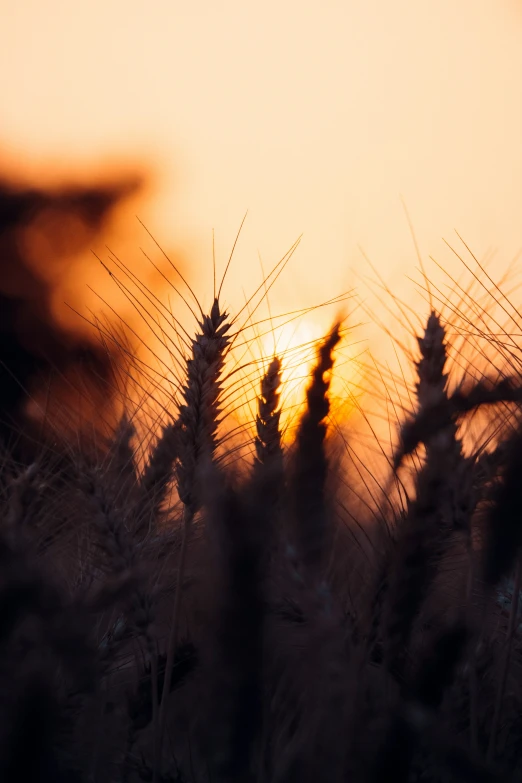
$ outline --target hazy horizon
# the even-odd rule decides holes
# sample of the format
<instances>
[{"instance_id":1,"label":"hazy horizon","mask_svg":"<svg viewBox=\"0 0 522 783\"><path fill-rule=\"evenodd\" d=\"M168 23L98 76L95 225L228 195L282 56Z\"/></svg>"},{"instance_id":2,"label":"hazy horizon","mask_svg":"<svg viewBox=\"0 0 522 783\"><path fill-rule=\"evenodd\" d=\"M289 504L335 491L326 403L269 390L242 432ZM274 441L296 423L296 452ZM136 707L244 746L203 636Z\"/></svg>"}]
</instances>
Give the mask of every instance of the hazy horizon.
<instances>
[{"instance_id":1,"label":"hazy horizon","mask_svg":"<svg viewBox=\"0 0 522 783\"><path fill-rule=\"evenodd\" d=\"M361 253L361 247L398 297L413 297L417 260L401 200L405 199L424 260L437 280L441 275L427 257L431 254L453 275L460 266L441 238L458 245L456 228L479 257L496 248L494 268L503 269L522 246L522 144L522 6L509 0L398 1L366 0L321 3L267 2L261 8L229 0L218 5L208 0L190 3L94 2L81 4L24 0L5 9L0 52L0 160L11 173L22 173L37 183L137 165L152 177L147 199L138 206L139 215L164 247L175 249L202 299L211 297L212 228L215 232L218 270L222 271L244 212L249 212L225 290L226 303L237 309L261 278L260 255L266 272L303 232L303 240L288 270L271 292L272 309L280 312L329 298L360 283L359 277L372 274ZM138 256L144 234L131 212L120 225L113 249ZM66 283L67 295L82 298L92 277L91 257ZM314 315L323 329L333 314Z\"/></svg>"}]
</instances>

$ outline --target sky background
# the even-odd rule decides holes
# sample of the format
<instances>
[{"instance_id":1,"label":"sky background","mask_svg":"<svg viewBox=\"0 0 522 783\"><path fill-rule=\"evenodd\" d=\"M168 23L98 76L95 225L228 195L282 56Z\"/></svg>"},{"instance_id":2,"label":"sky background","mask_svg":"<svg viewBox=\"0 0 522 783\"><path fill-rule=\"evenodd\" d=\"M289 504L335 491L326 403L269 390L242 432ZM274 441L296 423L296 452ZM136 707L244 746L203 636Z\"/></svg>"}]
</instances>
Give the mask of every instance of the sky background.
<instances>
[{"instance_id":1,"label":"sky background","mask_svg":"<svg viewBox=\"0 0 522 783\"><path fill-rule=\"evenodd\" d=\"M222 270L245 210L249 212L226 289L227 300L235 308L260 279L259 254L267 270L303 232L303 240L289 268L271 294L273 310L280 311L330 298L371 272L359 251L361 246L398 296L413 297L416 257L400 198L405 198L425 260L431 253L451 274L459 267L441 238L456 244L456 228L479 256L496 247L499 271L522 246L522 3L518 0L265 0L261 2L198 0L77 0L3 0L0 34L0 159L10 171L46 181L137 163L151 174L151 188L137 212L161 243L177 251L197 292L208 301L212 290L212 232L214 228L218 265ZM144 234L130 213L114 242L114 250L135 254ZM82 297L93 259L73 277L75 297Z\"/></svg>"}]
</instances>

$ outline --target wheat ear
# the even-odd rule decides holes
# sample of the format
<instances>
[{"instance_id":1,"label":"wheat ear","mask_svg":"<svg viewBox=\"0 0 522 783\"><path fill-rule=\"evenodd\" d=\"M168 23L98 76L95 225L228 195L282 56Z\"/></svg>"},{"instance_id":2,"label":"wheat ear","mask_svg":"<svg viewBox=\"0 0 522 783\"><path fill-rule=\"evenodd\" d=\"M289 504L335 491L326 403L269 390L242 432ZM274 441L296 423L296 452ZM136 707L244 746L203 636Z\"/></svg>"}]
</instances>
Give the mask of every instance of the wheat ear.
<instances>
[{"instance_id":1,"label":"wheat ear","mask_svg":"<svg viewBox=\"0 0 522 783\"><path fill-rule=\"evenodd\" d=\"M296 438L292 480L290 484L291 499L303 557L305 565L317 569L320 565L324 553L326 528L325 507L325 487L328 471L328 462L325 447L327 427L326 421L329 411L329 379L324 377L332 368L334 363L333 352L340 340L340 325L336 324L330 334L319 347L317 363L313 370L311 382L306 393L307 406L300 422Z\"/></svg>"},{"instance_id":2,"label":"wheat ear","mask_svg":"<svg viewBox=\"0 0 522 783\"><path fill-rule=\"evenodd\" d=\"M281 373L281 360L274 356L261 383L261 391L258 401L258 413L256 417L256 436L255 441L256 459L259 464L268 465L282 458L282 447L281 442L280 419L281 412L278 408L280 399Z\"/></svg>"},{"instance_id":3,"label":"wheat ear","mask_svg":"<svg viewBox=\"0 0 522 783\"><path fill-rule=\"evenodd\" d=\"M419 444L433 437L442 429L449 426L452 420L454 421L481 406L508 403L520 404L522 400L522 385L519 378L508 377L497 383L486 379L472 385L468 384L464 385L451 394L447 400L428 406L403 425L401 432L401 442L394 458L394 468L398 467L406 456L412 453Z\"/></svg>"},{"instance_id":4,"label":"wheat ear","mask_svg":"<svg viewBox=\"0 0 522 783\"><path fill-rule=\"evenodd\" d=\"M451 486L448 482L448 462L456 468L462 458L454 424L448 417L442 429L438 430L435 435L426 439L426 460L416 479L416 499L410 503L404 520L399 528L395 558L390 576L385 624L387 640L387 668L400 668L403 653L409 642L415 620L421 608L437 570L437 559L440 554L443 541L441 534L443 526L448 530L453 521L451 512L453 508ZM418 339L421 357L416 364L418 379L416 386L419 406L416 416L420 416L437 406L445 409L448 402L446 391L447 379L444 368L446 362L445 333L438 316L432 311L427 323L424 336Z\"/></svg>"},{"instance_id":5,"label":"wheat ear","mask_svg":"<svg viewBox=\"0 0 522 783\"><path fill-rule=\"evenodd\" d=\"M139 481L137 491L136 509L135 513L138 531L153 524L157 520L158 514L165 499L171 478L173 474L175 461L178 457L179 449L176 423L170 422L162 428L161 434L152 448L147 462Z\"/></svg>"},{"instance_id":6,"label":"wheat ear","mask_svg":"<svg viewBox=\"0 0 522 783\"><path fill-rule=\"evenodd\" d=\"M178 493L183 506L182 538L171 628L168 643L164 682L159 709L158 752L161 758L166 722L166 708L172 675L178 631L182 586L186 562L189 533L194 516L201 506L201 495L199 487L199 470L203 460L213 458L215 452L219 412L220 380L229 341L228 333L230 326L227 313L221 313L219 302L215 298L210 314L204 316L199 324L199 331L192 343L192 355L187 361L187 379L182 390L183 402L180 406L177 427L178 452L175 465Z\"/></svg>"}]
</instances>

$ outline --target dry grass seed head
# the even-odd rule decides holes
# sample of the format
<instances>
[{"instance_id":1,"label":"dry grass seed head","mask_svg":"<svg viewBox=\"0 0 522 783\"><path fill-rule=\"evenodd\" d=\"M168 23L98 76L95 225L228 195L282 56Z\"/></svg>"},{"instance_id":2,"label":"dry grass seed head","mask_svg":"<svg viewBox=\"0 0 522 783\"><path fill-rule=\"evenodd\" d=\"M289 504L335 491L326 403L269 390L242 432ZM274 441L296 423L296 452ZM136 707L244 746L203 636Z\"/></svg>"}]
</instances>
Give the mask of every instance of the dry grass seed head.
<instances>
[{"instance_id":1,"label":"dry grass seed head","mask_svg":"<svg viewBox=\"0 0 522 783\"><path fill-rule=\"evenodd\" d=\"M257 461L265 465L281 457L282 455L280 423L280 412L278 408L280 396L281 376L281 360L274 356L261 382L261 393L258 399L258 413L256 417L256 432L255 445Z\"/></svg>"},{"instance_id":2,"label":"dry grass seed head","mask_svg":"<svg viewBox=\"0 0 522 783\"><path fill-rule=\"evenodd\" d=\"M220 377L229 341L227 334L230 328L227 313L221 313L217 298L213 304L210 315L204 315L199 325L200 330L192 344L192 356L187 361L187 378L182 390L183 402L179 408L178 431L179 450L176 468L178 491L181 501L194 513L198 510L201 504L196 486L198 466L202 457L213 456L216 448L216 437L219 413Z\"/></svg>"},{"instance_id":3,"label":"dry grass seed head","mask_svg":"<svg viewBox=\"0 0 522 783\"><path fill-rule=\"evenodd\" d=\"M333 352L340 340L340 325L336 324L329 335L319 347L317 363L312 373L312 378L306 393L306 408L299 425L295 441L290 488L292 508L301 552L305 565L315 570L319 568L325 553L327 521L325 489L328 472L328 462L325 446L327 427L326 419L329 412L329 381L325 376L332 368L334 363Z\"/></svg>"}]
</instances>

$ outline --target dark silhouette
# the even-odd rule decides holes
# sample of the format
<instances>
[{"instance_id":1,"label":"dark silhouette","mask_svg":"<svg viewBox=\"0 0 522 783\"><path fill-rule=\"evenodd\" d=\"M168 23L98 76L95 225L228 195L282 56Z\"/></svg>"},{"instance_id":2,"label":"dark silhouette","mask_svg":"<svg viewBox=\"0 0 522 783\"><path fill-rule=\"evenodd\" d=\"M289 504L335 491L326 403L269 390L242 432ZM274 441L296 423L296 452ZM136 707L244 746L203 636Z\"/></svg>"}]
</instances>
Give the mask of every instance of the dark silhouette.
<instances>
[{"instance_id":1,"label":"dark silhouette","mask_svg":"<svg viewBox=\"0 0 522 783\"><path fill-rule=\"evenodd\" d=\"M66 331L56 324L50 305L53 288L51 271L55 270L58 276L61 267L74 254L88 250L92 242L104 229L113 209L127 196L135 192L140 185L138 178L129 178L108 184L78 185L51 190L22 187L0 177L0 435L5 438L18 433L29 424L24 413L30 392L66 381L72 386L81 386L101 402L110 399L110 390L113 377L113 359L96 339Z\"/></svg>"}]
</instances>

